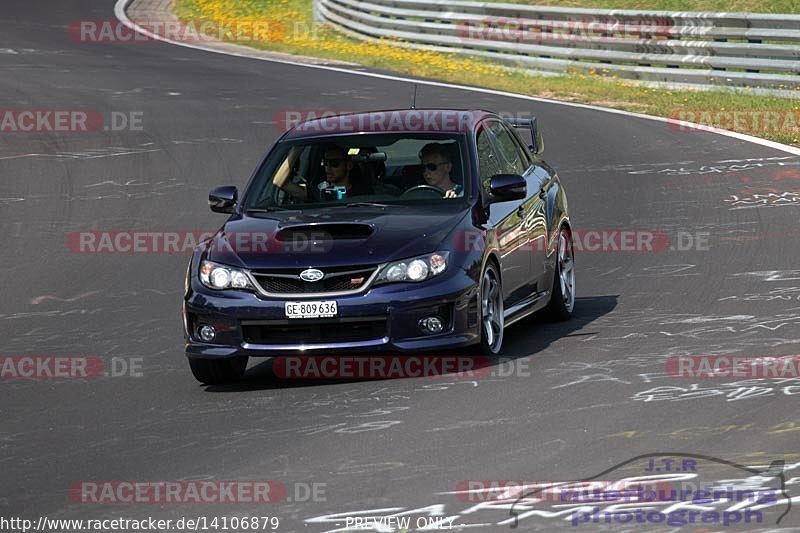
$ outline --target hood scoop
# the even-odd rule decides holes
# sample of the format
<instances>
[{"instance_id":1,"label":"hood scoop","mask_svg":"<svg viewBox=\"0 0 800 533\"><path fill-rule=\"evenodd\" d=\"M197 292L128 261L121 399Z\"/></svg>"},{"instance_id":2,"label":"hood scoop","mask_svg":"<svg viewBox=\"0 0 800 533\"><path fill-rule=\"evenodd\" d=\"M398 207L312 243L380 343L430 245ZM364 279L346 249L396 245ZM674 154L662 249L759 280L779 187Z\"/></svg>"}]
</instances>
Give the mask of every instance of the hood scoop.
<instances>
[{"instance_id":1,"label":"hood scoop","mask_svg":"<svg viewBox=\"0 0 800 533\"><path fill-rule=\"evenodd\" d=\"M365 239L374 233L374 229L371 225L357 223L338 223L334 224L313 224L292 226L283 228L276 233L275 240L282 242L309 241L356 240Z\"/></svg>"}]
</instances>

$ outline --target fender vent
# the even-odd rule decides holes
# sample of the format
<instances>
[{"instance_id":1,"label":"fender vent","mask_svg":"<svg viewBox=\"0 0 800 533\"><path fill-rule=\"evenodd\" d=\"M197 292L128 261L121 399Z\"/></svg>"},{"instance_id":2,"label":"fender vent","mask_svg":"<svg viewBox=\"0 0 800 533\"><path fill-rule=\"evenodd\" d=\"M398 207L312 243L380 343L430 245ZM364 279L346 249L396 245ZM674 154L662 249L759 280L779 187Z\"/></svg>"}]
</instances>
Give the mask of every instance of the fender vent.
<instances>
[{"instance_id":1,"label":"fender vent","mask_svg":"<svg viewBox=\"0 0 800 533\"><path fill-rule=\"evenodd\" d=\"M478 297L476 296L475 298L471 299L468 306L467 315L467 321L470 328L477 326L478 320Z\"/></svg>"}]
</instances>

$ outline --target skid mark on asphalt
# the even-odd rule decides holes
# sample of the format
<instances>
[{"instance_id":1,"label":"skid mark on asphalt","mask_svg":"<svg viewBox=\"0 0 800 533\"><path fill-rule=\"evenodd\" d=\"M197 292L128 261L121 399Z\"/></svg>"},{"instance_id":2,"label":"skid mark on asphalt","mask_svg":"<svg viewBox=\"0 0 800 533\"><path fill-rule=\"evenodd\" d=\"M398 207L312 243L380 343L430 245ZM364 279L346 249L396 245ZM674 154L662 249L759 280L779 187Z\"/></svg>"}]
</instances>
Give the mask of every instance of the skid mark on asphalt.
<instances>
[{"instance_id":1,"label":"skid mark on asphalt","mask_svg":"<svg viewBox=\"0 0 800 533\"><path fill-rule=\"evenodd\" d=\"M33 305L37 305L45 301L50 300L61 302L72 302L98 293L101 291L90 291L82 293L70 298L64 298L52 295L43 295L31 298L30 303Z\"/></svg>"},{"instance_id":2,"label":"skid mark on asphalt","mask_svg":"<svg viewBox=\"0 0 800 533\"><path fill-rule=\"evenodd\" d=\"M800 378L770 378L768 379L749 379L715 385L708 385L693 383L682 387L676 386L660 386L638 392L631 397L632 400L646 402L700 400L712 398L729 402L758 398L769 398L777 396L788 397L800 395Z\"/></svg>"},{"instance_id":3,"label":"skid mark on asphalt","mask_svg":"<svg viewBox=\"0 0 800 533\"><path fill-rule=\"evenodd\" d=\"M732 295L725 297L718 298L717 301L770 301L775 302L800 300L800 287L786 287L776 289L763 293L749 293L742 295Z\"/></svg>"},{"instance_id":4,"label":"skid mark on asphalt","mask_svg":"<svg viewBox=\"0 0 800 533\"><path fill-rule=\"evenodd\" d=\"M758 278L762 281L768 282L777 281L793 281L800 280L800 270L771 270L769 271L755 271L733 274L733 277L746 276L750 276Z\"/></svg>"},{"instance_id":5,"label":"skid mark on asphalt","mask_svg":"<svg viewBox=\"0 0 800 533\"><path fill-rule=\"evenodd\" d=\"M744 209L800 206L800 192L796 191L785 191L781 192L775 191L760 194L758 193L748 193L732 194L722 201L728 204L731 211Z\"/></svg>"},{"instance_id":6,"label":"skid mark on asphalt","mask_svg":"<svg viewBox=\"0 0 800 533\"><path fill-rule=\"evenodd\" d=\"M105 148L91 149L80 152L57 152L53 154L41 153L35 153L11 155L0 155L0 160L6 160L30 158L39 159L72 160L83 160L98 159L142 154L162 151L162 149L129 148L123 147L109 147Z\"/></svg>"},{"instance_id":7,"label":"skid mark on asphalt","mask_svg":"<svg viewBox=\"0 0 800 533\"><path fill-rule=\"evenodd\" d=\"M202 138L200 139L178 140L172 140L171 143L177 145L190 144L188 145L211 144L239 144L245 141L241 139L227 138Z\"/></svg>"},{"instance_id":8,"label":"skid mark on asphalt","mask_svg":"<svg viewBox=\"0 0 800 533\"><path fill-rule=\"evenodd\" d=\"M800 158L793 156L776 157L745 159L728 159L716 161L709 163L699 163L695 161L670 162L666 163L645 163L617 164L559 169L560 173L565 175L569 174L607 172L624 173L629 175L684 176L731 173L778 167L800 167Z\"/></svg>"}]
</instances>

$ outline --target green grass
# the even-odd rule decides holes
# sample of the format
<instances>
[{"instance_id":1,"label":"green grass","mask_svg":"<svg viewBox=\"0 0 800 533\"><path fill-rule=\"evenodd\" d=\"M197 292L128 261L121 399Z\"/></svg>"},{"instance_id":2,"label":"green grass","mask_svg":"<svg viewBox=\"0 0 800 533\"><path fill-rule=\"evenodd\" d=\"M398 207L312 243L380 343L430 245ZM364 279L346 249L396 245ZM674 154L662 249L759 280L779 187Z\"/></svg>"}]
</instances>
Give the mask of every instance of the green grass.
<instances>
[{"instance_id":1,"label":"green grass","mask_svg":"<svg viewBox=\"0 0 800 533\"><path fill-rule=\"evenodd\" d=\"M502 90L528 95L589 104L703 123L765 138L787 144L800 145L800 100L723 91L673 90L662 88L650 88L627 81L596 75L572 74L555 77L535 76L506 70L483 61L430 52L410 51L386 41L376 45L345 37L329 28L322 27L316 34L302 38L274 38L270 40L241 42L257 48L346 61L384 70L389 70L424 78ZM271 21L291 21L302 26L311 22L311 0L176 0L176 14L185 21L214 20L234 20L238 18L258 18ZM780 127L771 126L766 129L750 120L747 115L738 123L717 122L712 113L728 113L734 111L754 113L772 112L781 114ZM680 116L681 112L696 112L695 118ZM784 117L795 117L787 122ZM633 0L625 4L637 3Z\"/></svg>"},{"instance_id":2,"label":"green grass","mask_svg":"<svg viewBox=\"0 0 800 533\"><path fill-rule=\"evenodd\" d=\"M631 9L681 11L711 11L779 13L783 14L800 13L800 0L641 0L537 0L533 1L525 0L487 0L490 1L549 6L590 8L595 9Z\"/></svg>"}]
</instances>

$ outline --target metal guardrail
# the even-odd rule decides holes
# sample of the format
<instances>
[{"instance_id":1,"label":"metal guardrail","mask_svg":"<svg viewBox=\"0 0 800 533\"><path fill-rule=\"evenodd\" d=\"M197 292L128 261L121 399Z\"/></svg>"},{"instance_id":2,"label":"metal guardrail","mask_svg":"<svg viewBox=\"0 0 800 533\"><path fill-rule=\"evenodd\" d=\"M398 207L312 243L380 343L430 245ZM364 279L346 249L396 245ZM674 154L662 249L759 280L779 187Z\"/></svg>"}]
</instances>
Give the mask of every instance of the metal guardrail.
<instances>
[{"instance_id":1,"label":"metal guardrail","mask_svg":"<svg viewBox=\"0 0 800 533\"><path fill-rule=\"evenodd\" d=\"M569 71L598 72L642 81L711 86L732 86L787 90L800 90L800 15L612 10L597 10L451 0L314 0L316 18L351 36L365 40L396 39L404 46L480 57L509 66L533 71L562 73Z\"/></svg>"}]
</instances>

